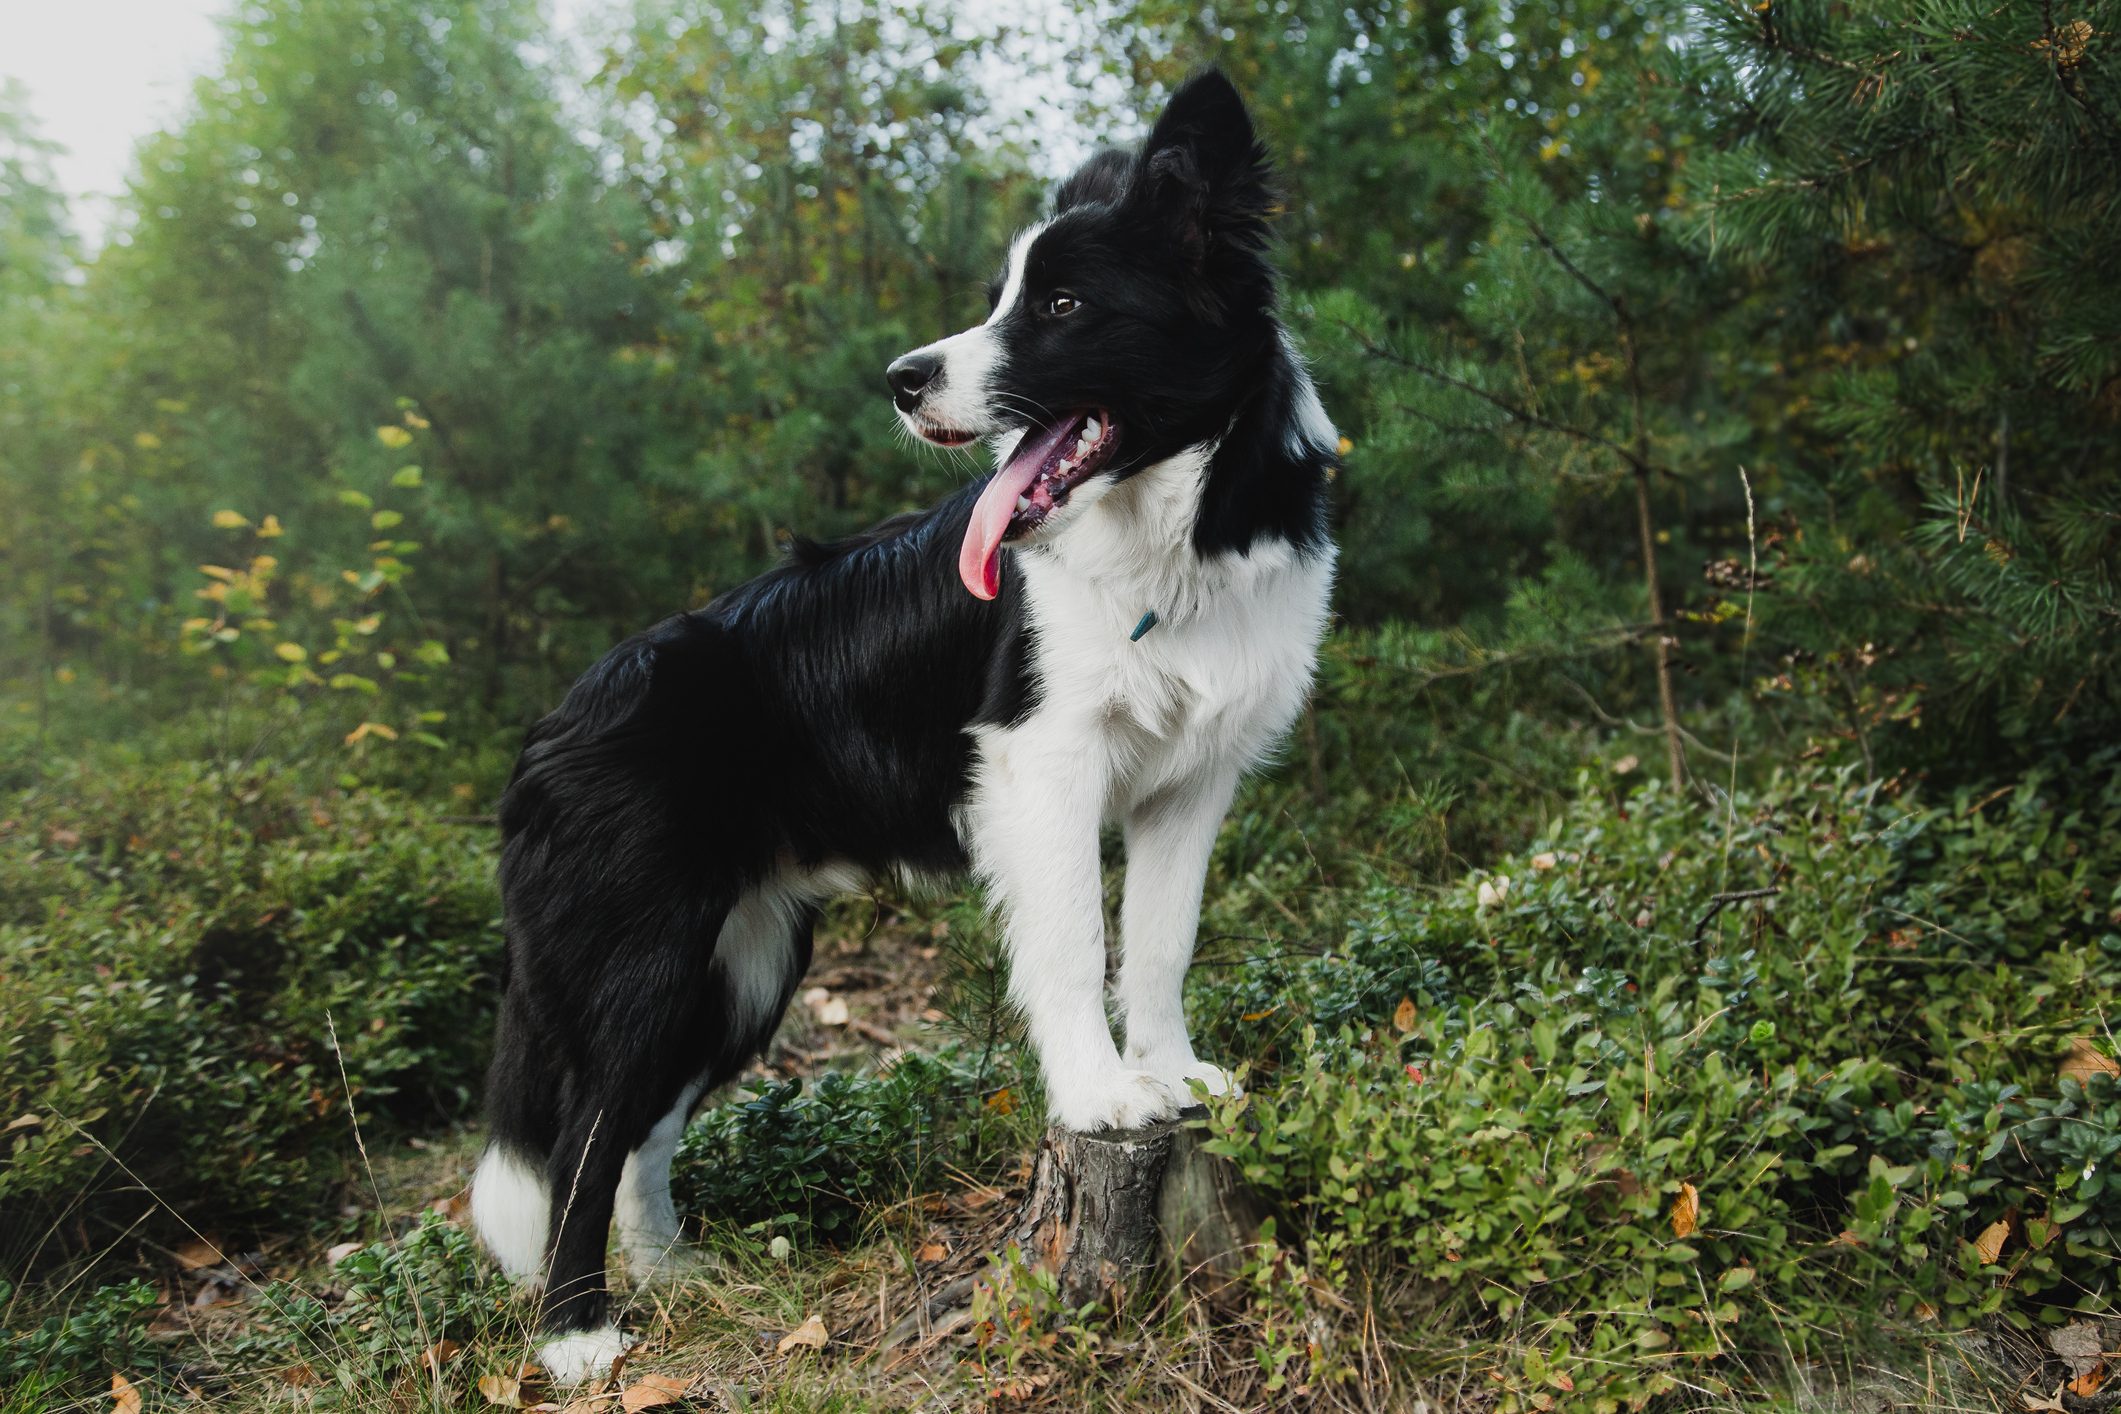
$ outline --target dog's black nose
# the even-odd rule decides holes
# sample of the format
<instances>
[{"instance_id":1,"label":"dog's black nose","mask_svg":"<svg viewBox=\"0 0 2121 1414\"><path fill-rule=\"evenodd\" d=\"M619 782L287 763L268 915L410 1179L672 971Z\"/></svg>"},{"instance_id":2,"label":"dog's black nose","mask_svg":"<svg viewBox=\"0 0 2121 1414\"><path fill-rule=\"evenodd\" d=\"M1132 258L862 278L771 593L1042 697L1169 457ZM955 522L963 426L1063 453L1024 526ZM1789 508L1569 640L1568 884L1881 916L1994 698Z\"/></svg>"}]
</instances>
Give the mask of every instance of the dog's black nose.
<instances>
[{"instance_id":1,"label":"dog's black nose","mask_svg":"<svg viewBox=\"0 0 2121 1414\"><path fill-rule=\"evenodd\" d=\"M918 402L923 391L941 370L942 360L934 354L912 353L895 360L887 369L887 382L893 393L895 404L903 411L911 411Z\"/></svg>"}]
</instances>

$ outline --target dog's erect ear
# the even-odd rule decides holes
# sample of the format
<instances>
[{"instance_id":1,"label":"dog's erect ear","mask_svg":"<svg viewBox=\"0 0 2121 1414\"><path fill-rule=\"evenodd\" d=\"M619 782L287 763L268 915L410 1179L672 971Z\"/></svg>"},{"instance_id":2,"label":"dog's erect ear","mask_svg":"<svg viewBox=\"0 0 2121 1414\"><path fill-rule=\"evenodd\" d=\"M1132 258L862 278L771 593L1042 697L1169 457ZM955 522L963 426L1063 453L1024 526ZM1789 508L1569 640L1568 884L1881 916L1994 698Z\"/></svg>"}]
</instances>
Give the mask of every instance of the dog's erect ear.
<instances>
[{"instance_id":1,"label":"dog's erect ear","mask_svg":"<svg viewBox=\"0 0 2121 1414\"><path fill-rule=\"evenodd\" d=\"M1134 163L1133 155L1121 149L1111 148L1102 151L1089 159L1073 174L1061 183L1055 194L1055 214L1086 203L1115 204L1124 196Z\"/></svg>"},{"instance_id":2,"label":"dog's erect ear","mask_svg":"<svg viewBox=\"0 0 2121 1414\"><path fill-rule=\"evenodd\" d=\"M1220 71L1208 70L1187 81L1174 95L1143 146L1138 172L1138 193L1170 227L1193 266L1199 268L1218 244L1255 251L1265 240L1266 222L1275 205L1267 152L1257 138L1241 96Z\"/></svg>"}]
</instances>

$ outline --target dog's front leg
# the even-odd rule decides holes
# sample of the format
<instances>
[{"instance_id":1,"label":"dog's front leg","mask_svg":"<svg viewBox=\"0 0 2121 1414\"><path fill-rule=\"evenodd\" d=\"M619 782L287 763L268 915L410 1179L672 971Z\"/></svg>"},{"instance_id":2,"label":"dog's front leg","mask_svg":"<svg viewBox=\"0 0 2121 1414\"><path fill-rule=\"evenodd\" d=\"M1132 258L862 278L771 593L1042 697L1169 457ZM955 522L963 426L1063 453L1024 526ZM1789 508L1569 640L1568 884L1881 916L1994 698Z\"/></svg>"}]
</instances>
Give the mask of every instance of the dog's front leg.
<instances>
[{"instance_id":1,"label":"dog's front leg","mask_svg":"<svg viewBox=\"0 0 2121 1414\"><path fill-rule=\"evenodd\" d=\"M1099 833L1107 784L1103 766L1091 751L1062 757L1036 743L1017 743L1031 755L1022 769L1015 769L1009 736L999 733L983 742L976 786L970 804L968 841L976 869L987 885L1002 922L1009 956L1011 996L1025 1017L1029 1037L1045 1079L1050 1120L1078 1132L1139 1126L1175 1113L1182 1099L1160 1077L1123 1066L1104 1009L1105 947Z\"/></svg>"},{"instance_id":2,"label":"dog's front leg","mask_svg":"<svg viewBox=\"0 0 2121 1414\"><path fill-rule=\"evenodd\" d=\"M1223 1069L1196 1059L1183 1009L1183 982L1195 948L1204 883L1214 842L1235 790L1236 772L1214 771L1162 791L1136 804L1126 815L1125 832L1127 867L1122 915L1123 958L1118 991L1126 1038L1125 1063L1156 1075L1183 1098L1190 1094L1190 1082L1200 1080L1210 1094L1225 1094L1233 1082Z\"/></svg>"}]
</instances>

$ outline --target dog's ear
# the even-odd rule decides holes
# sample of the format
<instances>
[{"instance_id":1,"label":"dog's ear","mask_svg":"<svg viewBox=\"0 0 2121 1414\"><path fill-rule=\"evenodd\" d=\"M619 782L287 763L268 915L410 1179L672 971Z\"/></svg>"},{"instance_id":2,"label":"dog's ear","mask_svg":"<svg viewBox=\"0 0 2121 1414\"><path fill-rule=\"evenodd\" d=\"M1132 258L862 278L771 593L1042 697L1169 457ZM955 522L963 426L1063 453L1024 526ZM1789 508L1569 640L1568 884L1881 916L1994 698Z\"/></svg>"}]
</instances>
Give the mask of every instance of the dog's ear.
<instances>
[{"instance_id":1,"label":"dog's ear","mask_svg":"<svg viewBox=\"0 0 2121 1414\"><path fill-rule=\"evenodd\" d=\"M1133 155L1121 149L1111 148L1102 151L1089 159L1073 174L1061 183L1056 192L1054 208L1057 214L1086 203L1115 204L1124 196L1134 165Z\"/></svg>"},{"instance_id":2,"label":"dog's ear","mask_svg":"<svg viewBox=\"0 0 2121 1414\"><path fill-rule=\"evenodd\" d=\"M1268 155L1256 135L1242 98L1226 77L1212 68L1188 80L1174 95L1143 146L1137 174L1137 193L1173 233L1192 266L1198 270L1218 246L1255 252L1265 241L1267 220L1275 208Z\"/></svg>"}]
</instances>

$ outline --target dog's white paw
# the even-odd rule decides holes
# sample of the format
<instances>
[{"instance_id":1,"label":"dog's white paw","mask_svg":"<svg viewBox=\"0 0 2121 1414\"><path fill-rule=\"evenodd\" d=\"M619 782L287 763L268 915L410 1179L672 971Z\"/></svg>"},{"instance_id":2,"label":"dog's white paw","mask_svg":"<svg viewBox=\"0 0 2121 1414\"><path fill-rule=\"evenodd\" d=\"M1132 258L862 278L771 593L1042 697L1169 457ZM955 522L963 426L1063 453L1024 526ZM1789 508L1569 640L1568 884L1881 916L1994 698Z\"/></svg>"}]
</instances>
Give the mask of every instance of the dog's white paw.
<instances>
[{"instance_id":1,"label":"dog's white paw","mask_svg":"<svg viewBox=\"0 0 2121 1414\"><path fill-rule=\"evenodd\" d=\"M1174 1116L1185 1102L1165 1080L1146 1070L1114 1070L1097 1083L1063 1088L1049 1084L1049 1118L1061 1127L1080 1133L1141 1127Z\"/></svg>"},{"instance_id":2,"label":"dog's white paw","mask_svg":"<svg viewBox=\"0 0 2121 1414\"><path fill-rule=\"evenodd\" d=\"M1233 1074L1220 1067L1188 1055L1129 1057L1129 1062L1159 1077L1178 1098L1182 1106L1200 1103L1192 1088L1197 1081L1210 1097L1243 1093Z\"/></svg>"},{"instance_id":3,"label":"dog's white paw","mask_svg":"<svg viewBox=\"0 0 2121 1414\"><path fill-rule=\"evenodd\" d=\"M1242 1094L1241 1087L1232 1073L1216 1065L1204 1061L1194 1060L1181 1068L1175 1075L1168 1077L1180 1093L1191 1099L1194 1095L1192 1086L1195 1081L1203 1086L1207 1095L1213 1097Z\"/></svg>"},{"instance_id":4,"label":"dog's white paw","mask_svg":"<svg viewBox=\"0 0 2121 1414\"><path fill-rule=\"evenodd\" d=\"M547 1342L538 1348L538 1361L549 1373L555 1384L566 1386L578 1385L605 1373L632 1342L615 1327L608 1326L597 1329L573 1333Z\"/></svg>"}]
</instances>

